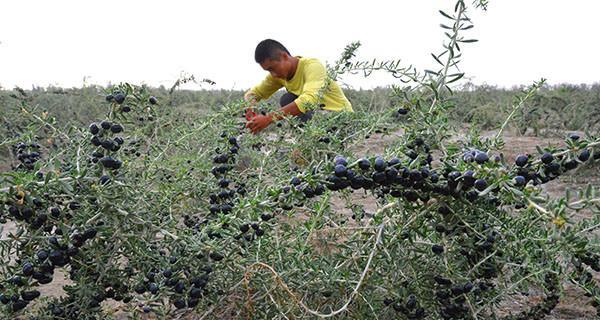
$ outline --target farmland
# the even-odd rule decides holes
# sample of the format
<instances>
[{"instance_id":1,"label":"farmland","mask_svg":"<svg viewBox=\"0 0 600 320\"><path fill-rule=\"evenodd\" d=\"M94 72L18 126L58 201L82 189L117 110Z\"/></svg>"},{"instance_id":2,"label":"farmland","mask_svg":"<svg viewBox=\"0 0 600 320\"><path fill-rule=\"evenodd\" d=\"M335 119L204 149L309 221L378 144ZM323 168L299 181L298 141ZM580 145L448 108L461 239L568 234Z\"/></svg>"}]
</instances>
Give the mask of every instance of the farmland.
<instances>
[{"instance_id":1,"label":"farmland","mask_svg":"<svg viewBox=\"0 0 600 320\"><path fill-rule=\"evenodd\" d=\"M598 163L600 159L600 85L548 85L542 80L514 89L458 84L463 75L454 72L461 50L475 42L461 35L471 29L465 4L458 0L453 13L441 13L451 31L440 52L433 55L440 68L420 74L394 64L361 63L358 42L347 46L338 61L327 67L331 78L367 69L391 73L400 80L397 86L367 90L344 90L354 107L355 113L318 113L306 124L287 117L254 136L245 127L243 90L185 90L175 85L170 88L121 83L105 87L9 89L0 90L0 191L0 305L2 318L43 319L313 319L330 317L348 319L595 319L600 314L599 255L600 205ZM277 110L279 93L259 105L258 113Z\"/></svg>"}]
</instances>

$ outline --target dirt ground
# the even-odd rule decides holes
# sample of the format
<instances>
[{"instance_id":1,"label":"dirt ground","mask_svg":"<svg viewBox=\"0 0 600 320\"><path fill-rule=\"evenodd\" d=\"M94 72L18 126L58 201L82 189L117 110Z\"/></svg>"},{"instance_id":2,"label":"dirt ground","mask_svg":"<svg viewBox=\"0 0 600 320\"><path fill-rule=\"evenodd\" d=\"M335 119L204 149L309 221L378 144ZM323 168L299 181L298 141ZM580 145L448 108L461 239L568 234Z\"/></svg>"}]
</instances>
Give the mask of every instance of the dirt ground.
<instances>
[{"instance_id":1,"label":"dirt ground","mask_svg":"<svg viewBox=\"0 0 600 320\"><path fill-rule=\"evenodd\" d=\"M565 284L564 296L557 307L547 319L557 320L562 319L595 319L595 309L589 305L589 298L585 297L582 291L569 284ZM509 134L504 134L506 145L502 152L505 158L511 161L517 154L526 153L536 154L535 146L560 145L564 143L562 138L544 138L529 136L517 136ZM569 176L563 177L544 185L545 192L552 196L562 196L568 188L573 189L583 187L590 183L598 187L600 186L600 172L588 169L583 175L575 172ZM384 137L378 134L373 135L363 143L352 147L358 156L367 155L382 154L386 146L399 137L402 132L397 132ZM539 298L534 291L528 296L517 296L511 301L505 301L502 305L502 311L506 313L517 312L528 305L536 302ZM65 294L61 287L69 282L62 274L55 274L55 280L48 285L42 286L41 290L43 295L55 296ZM377 209L373 199L366 198L362 199L367 211ZM5 238L8 233L15 230L14 224L1 225L3 229L0 237ZM115 315L119 320L128 318L125 314L119 312ZM341 201L334 201L334 207L343 208ZM483 136L491 136L495 132L485 132ZM584 213L578 218L583 219L590 216ZM196 319L198 316L190 315L187 319ZM600 276L595 273L596 280L600 282ZM108 307L113 306L109 303Z\"/></svg>"}]
</instances>

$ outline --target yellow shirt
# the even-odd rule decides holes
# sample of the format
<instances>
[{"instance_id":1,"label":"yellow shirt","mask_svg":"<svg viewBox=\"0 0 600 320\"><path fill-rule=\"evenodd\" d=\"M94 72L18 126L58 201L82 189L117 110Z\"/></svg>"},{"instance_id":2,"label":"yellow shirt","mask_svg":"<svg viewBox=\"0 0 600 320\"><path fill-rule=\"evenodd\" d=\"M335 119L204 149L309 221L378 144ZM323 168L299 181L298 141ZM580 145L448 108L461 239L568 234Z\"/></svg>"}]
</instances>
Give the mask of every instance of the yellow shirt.
<instances>
[{"instance_id":1,"label":"yellow shirt","mask_svg":"<svg viewBox=\"0 0 600 320\"><path fill-rule=\"evenodd\" d=\"M291 80L287 80L274 77L270 74L258 85L249 90L256 95L258 100L269 98L274 93L281 88L286 87L287 91L298 96L295 101L300 111L304 113L310 109L321 109L335 111L346 111L353 112L352 106L337 83L331 80L327 82L327 71L321 62L314 58L299 57L299 62L295 73ZM322 101L318 101L320 92L322 96ZM328 88L324 88L328 82Z\"/></svg>"}]
</instances>

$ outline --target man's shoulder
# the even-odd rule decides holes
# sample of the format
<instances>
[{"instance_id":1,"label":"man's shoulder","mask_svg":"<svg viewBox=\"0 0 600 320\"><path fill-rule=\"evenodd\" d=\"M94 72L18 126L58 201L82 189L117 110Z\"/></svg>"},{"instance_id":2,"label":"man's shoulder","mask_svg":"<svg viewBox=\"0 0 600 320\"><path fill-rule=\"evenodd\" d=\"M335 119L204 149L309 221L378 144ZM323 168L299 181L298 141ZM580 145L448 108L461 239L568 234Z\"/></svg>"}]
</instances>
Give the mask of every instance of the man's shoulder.
<instances>
[{"instance_id":1,"label":"man's shoulder","mask_svg":"<svg viewBox=\"0 0 600 320\"><path fill-rule=\"evenodd\" d=\"M300 57L300 61L301 61L306 64L310 64L317 63L322 65L322 63L318 58L308 57Z\"/></svg>"},{"instance_id":2,"label":"man's shoulder","mask_svg":"<svg viewBox=\"0 0 600 320\"><path fill-rule=\"evenodd\" d=\"M324 69L325 67L324 65L319 59L310 57L301 57L301 63L303 67L304 70L313 70Z\"/></svg>"}]
</instances>

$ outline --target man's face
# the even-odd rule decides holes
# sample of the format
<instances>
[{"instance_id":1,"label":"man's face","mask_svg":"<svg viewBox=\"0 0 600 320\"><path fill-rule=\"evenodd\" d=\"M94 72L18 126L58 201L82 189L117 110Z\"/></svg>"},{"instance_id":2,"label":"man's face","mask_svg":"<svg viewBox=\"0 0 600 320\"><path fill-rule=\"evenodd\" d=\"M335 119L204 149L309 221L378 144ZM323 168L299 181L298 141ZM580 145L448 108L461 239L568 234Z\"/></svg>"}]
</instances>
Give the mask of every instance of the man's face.
<instances>
[{"instance_id":1,"label":"man's face","mask_svg":"<svg viewBox=\"0 0 600 320\"><path fill-rule=\"evenodd\" d=\"M266 71L270 72L273 77L281 79L288 79L289 75L290 64L285 53L279 52L279 59L272 59L268 58L260 63L261 67Z\"/></svg>"}]
</instances>

